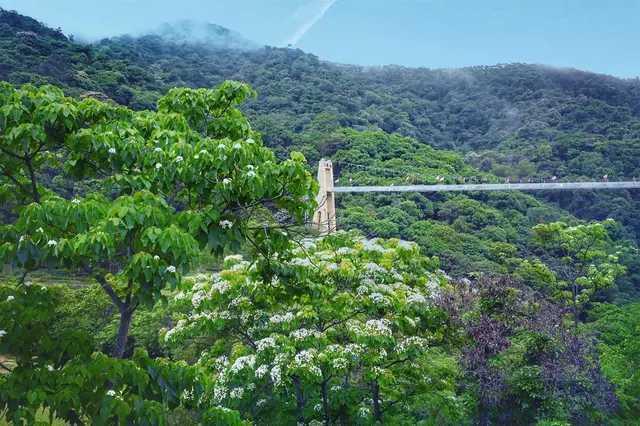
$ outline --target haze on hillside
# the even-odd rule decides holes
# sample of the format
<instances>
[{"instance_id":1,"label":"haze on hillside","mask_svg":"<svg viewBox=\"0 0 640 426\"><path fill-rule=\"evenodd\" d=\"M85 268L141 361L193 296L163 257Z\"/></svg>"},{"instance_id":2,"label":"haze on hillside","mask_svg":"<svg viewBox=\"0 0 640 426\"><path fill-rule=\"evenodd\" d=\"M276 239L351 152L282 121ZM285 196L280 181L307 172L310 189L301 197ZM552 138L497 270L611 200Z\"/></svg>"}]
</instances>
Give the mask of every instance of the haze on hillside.
<instances>
[{"instance_id":1,"label":"haze on hillside","mask_svg":"<svg viewBox=\"0 0 640 426\"><path fill-rule=\"evenodd\" d=\"M403 0L391 2L387 0L221 0L213 2L202 0L116 0L107 2L72 0L0 0L0 8L14 9L81 38L92 40L124 34L139 34L148 32L165 23L187 20L200 21L204 24L217 24L238 32L259 45L294 46L334 62L364 65L395 64L414 67L445 68L518 62L532 63L575 68L627 78L640 76L640 55L634 55L640 35L636 20L640 13L640 2L620 0L605 2L594 0L548 0L517 2L506 0L489 0L481 2L470 0Z\"/></svg>"}]
</instances>

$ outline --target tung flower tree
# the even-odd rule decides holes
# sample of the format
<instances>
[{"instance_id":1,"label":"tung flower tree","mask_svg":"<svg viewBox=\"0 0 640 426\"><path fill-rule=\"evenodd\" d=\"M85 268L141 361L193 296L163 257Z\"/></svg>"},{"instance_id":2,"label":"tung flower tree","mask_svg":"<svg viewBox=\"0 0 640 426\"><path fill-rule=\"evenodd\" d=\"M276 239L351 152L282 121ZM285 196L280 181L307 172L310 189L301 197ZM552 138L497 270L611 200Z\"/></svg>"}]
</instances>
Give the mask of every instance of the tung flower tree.
<instances>
[{"instance_id":1,"label":"tung flower tree","mask_svg":"<svg viewBox=\"0 0 640 426\"><path fill-rule=\"evenodd\" d=\"M446 276L437 270L437 261L421 256L417 245L399 240L366 240L349 233L340 233L318 240L305 240L289 257L280 259L271 280L265 280L256 265L236 255L225 258L224 270L211 276L201 275L193 279L189 288L179 293L174 302L184 313L177 325L166 333L166 341L177 346L204 340L216 343L204 348L198 364L213 375L216 384L206 398L209 403L239 410L246 417L262 423L339 424L368 424L375 421L412 424L422 421L440 424L457 421L464 417L464 397L456 393L455 381L458 371L456 361L447 351L447 316L436 303L448 286Z\"/></svg>"}]
</instances>

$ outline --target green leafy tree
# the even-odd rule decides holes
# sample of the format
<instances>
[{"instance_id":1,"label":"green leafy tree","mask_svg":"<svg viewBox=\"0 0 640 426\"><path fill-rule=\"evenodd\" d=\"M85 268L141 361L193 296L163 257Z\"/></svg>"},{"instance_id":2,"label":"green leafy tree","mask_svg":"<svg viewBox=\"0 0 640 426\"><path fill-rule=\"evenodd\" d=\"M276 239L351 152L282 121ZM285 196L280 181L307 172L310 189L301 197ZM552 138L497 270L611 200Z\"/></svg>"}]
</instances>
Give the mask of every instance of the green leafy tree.
<instances>
[{"instance_id":1,"label":"green leafy tree","mask_svg":"<svg viewBox=\"0 0 640 426\"><path fill-rule=\"evenodd\" d=\"M538 225L533 228L534 240L541 248L545 249L548 255L545 259L556 274L557 278L548 277L552 292L561 300L571 307L573 312L574 326L578 324L585 305L590 302L597 291L608 288L614 285L616 278L625 272L625 267L621 265L616 250L609 233L608 228L614 225L615 221L609 219L605 221L570 226L563 222L556 222ZM550 271L539 264L529 263L522 270L525 274L534 275L538 277L548 276Z\"/></svg>"},{"instance_id":2,"label":"green leafy tree","mask_svg":"<svg viewBox=\"0 0 640 426\"><path fill-rule=\"evenodd\" d=\"M101 380L94 375L108 366L95 366L96 359L87 359L93 347L63 328L60 335L48 333L50 305L39 307L35 299L50 303L27 282L29 272L52 266L84 271L97 281L120 314L113 355L123 358L134 312L141 305L151 306L165 296L164 290L179 285L182 275L197 263L202 251L219 254L229 247L236 249L248 243L259 254L269 257L288 242L287 228L302 220L314 205L309 202L317 186L305 167L304 156L292 152L290 160L278 162L236 107L253 92L245 84L228 81L215 90L173 90L159 102L159 112L136 112L92 99L78 100L65 97L60 90L50 86L14 88L6 84L0 85L0 172L5 221L0 230L0 255L4 263L15 266L22 272L14 294L9 295L11 321L2 329L2 349L13 356L17 364L3 385L14 390L3 396L9 415L22 416L24 409L32 413L43 403L70 420L69 409L83 411L90 418L102 418L91 406L104 404L100 393L115 385L117 380ZM34 372L62 369L65 373L54 376L61 381L74 367L86 369L75 373L87 379L86 383L66 389L35 378ZM127 418L139 404L131 399L117 418ZM56 169L62 170L63 186L52 183ZM26 399L15 393L25 388L19 384L33 386ZM63 390L59 400L52 397L56 389ZM129 368L116 362L114 369ZM83 351L68 350L78 344Z\"/></svg>"},{"instance_id":3,"label":"green leafy tree","mask_svg":"<svg viewBox=\"0 0 640 426\"><path fill-rule=\"evenodd\" d=\"M446 350L448 316L436 304L448 286L445 276L434 269L438 262L420 255L417 245L397 240L365 240L348 233L338 233L320 240L306 240L290 257L273 267L277 274L270 280L264 280L255 265L238 256L227 256L224 270L213 276L201 276L175 298L174 305L183 313L176 326L166 333L167 342L177 347L204 342L198 363L216 378L216 386L209 397L212 404L236 409L253 421L268 424L308 423L319 424L367 424L384 421L393 424L458 424L465 422L465 397L457 392L455 383L459 373L456 359Z\"/></svg>"}]
</instances>

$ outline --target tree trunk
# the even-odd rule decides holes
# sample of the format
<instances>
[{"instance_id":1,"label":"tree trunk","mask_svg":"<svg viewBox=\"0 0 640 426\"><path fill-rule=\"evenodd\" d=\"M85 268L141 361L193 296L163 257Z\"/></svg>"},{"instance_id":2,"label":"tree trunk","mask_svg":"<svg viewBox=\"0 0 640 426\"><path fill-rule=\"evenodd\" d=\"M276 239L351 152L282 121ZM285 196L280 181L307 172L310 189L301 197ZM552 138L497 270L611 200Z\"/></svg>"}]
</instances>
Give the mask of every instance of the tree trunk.
<instances>
[{"instance_id":1,"label":"tree trunk","mask_svg":"<svg viewBox=\"0 0 640 426\"><path fill-rule=\"evenodd\" d=\"M380 397L379 386L376 380L372 384L373 411L374 417L376 423L382 423L382 411L380 405Z\"/></svg>"},{"instance_id":2,"label":"tree trunk","mask_svg":"<svg viewBox=\"0 0 640 426\"><path fill-rule=\"evenodd\" d=\"M321 385L322 402L324 417L324 423L328 426L330 423L329 402L328 401L328 380L324 380Z\"/></svg>"},{"instance_id":3,"label":"tree trunk","mask_svg":"<svg viewBox=\"0 0 640 426\"><path fill-rule=\"evenodd\" d=\"M113 352L113 356L117 358L123 358L126 350L126 346L128 339L129 330L132 319L133 313L133 309L130 303L127 303L122 305L120 309L120 319L118 331L115 346Z\"/></svg>"},{"instance_id":4,"label":"tree trunk","mask_svg":"<svg viewBox=\"0 0 640 426\"><path fill-rule=\"evenodd\" d=\"M299 376L293 376L292 378L295 390L296 400L296 410L297 422L300 424L306 424L304 414L305 401Z\"/></svg>"}]
</instances>

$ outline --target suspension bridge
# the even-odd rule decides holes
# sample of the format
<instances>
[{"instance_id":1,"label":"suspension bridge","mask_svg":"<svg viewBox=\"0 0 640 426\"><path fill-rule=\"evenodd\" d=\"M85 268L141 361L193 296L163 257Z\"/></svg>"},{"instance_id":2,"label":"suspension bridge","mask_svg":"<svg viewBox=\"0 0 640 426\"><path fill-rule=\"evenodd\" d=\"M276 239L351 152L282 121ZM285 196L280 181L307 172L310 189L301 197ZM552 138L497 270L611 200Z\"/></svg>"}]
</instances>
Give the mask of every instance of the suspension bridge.
<instances>
[{"instance_id":1,"label":"suspension bridge","mask_svg":"<svg viewBox=\"0 0 640 426\"><path fill-rule=\"evenodd\" d=\"M508 182L502 183L468 183L421 185L353 186L334 186L333 164L331 160L322 159L319 163L318 174L319 191L317 197L318 208L314 214L313 225L322 234L327 234L337 230L335 200L335 194L346 193L386 193L419 192L427 193L432 192L462 192L485 191L544 191L609 190L640 189L640 181L635 180L608 181L607 177L603 176L603 181L580 182L523 182L512 183Z\"/></svg>"}]
</instances>

